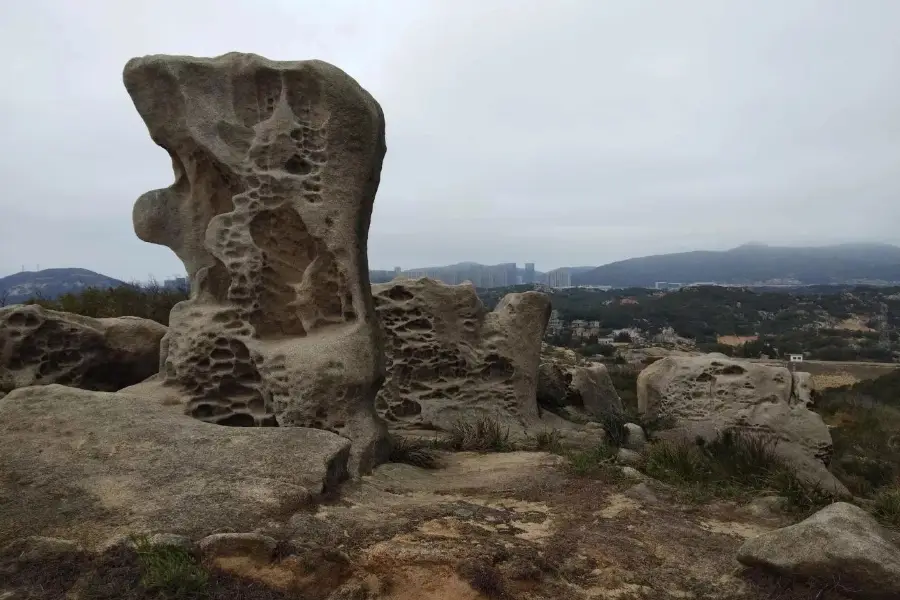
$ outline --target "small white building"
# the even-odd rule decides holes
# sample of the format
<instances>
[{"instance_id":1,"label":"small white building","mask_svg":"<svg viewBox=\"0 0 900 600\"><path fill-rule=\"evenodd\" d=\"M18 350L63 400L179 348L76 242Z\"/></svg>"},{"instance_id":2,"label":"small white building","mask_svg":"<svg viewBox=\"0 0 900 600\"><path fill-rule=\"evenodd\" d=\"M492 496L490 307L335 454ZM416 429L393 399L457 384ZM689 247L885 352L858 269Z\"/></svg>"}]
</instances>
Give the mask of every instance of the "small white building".
<instances>
[{"instance_id":1,"label":"small white building","mask_svg":"<svg viewBox=\"0 0 900 600\"><path fill-rule=\"evenodd\" d=\"M804 357L803 358L803 354L789 354L788 357L789 362L802 362Z\"/></svg>"}]
</instances>

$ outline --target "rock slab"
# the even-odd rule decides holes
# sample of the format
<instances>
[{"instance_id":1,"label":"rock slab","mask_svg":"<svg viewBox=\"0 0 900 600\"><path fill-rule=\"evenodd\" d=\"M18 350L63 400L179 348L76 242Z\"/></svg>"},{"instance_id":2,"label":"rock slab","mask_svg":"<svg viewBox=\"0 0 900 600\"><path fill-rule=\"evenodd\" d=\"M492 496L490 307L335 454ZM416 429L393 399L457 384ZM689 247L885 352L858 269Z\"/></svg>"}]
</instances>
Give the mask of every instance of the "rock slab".
<instances>
[{"instance_id":1,"label":"rock slab","mask_svg":"<svg viewBox=\"0 0 900 600\"><path fill-rule=\"evenodd\" d=\"M173 308L161 355L161 385L197 419L232 426L293 426L325 429L353 439L353 464L364 473L385 456L385 429L374 409L375 395L384 377L383 347L368 284L367 235L385 149L385 121L380 105L345 72L321 60L277 62L252 54L231 53L214 58L157 55L131 59L124 68L124 83L153 140L170 154L176 181L171 187L146 192L136 201L133 212L134 229L141 240L169 247L184 263L191 285L191 298Z\"/></svg>"},{"instance_id":2,"label":"rock slab","mask_svg":"<svg viewBox=\"0 0 900 600\"><path fill-rule=\"evenodd\" d=\"M487 311L471 284L449 285L427 278L398 280L372 286L377 312L386 337L387 378L377 398L377 408L392 428L400 430L449 429L456 420L490 416L498 419L513 431L526 429L539 418L536 399L537 377L542 339L550 311L549 297L539 292L512 293L504 297L494 311Z\"/></svg>"},{"instance_id":3,"label":"rock slab","mask_svg":"<svg viewBox=\"0 0 900 600\"><path fill-rule=\"evenodd\" d=\"M766 533L745 542L738 551L738 560L745 565L771 569L782 575L816 579L837 584L840 589L867 598L900 598L900 550L888 540L878 523L862 509L848 503L839 502L826 507L800 523Z\"/></svg>"},{"instance_id":4,"label":"rock slab","mask_svg":"<svg viewBox=\"0 0 900 600\"><path fill-rule=\"evenodd\" d=\"M730 359L719 353L699 356L670 356L654 362L640 373L637 383L638 408L642 413L671 426L668 432L690 440L700 437L710 442L726 430L734 430L767 436L776 442L775 451L805 479L838 494L848 494L847 490L826 468L832 454L832 440L827 426L819 415L810 409L809 386L804 384L804 374L793 374L786 368Z\"/></svg>"},{"instance_id":5,"label":"rock slab","mask_svg":"<svg viewBox=\"0 0 900 600\"><path fill-rule=\"evenodd\" d=\"M620 413L624 410L621 400L613 384L605 365L597 363L586 366L570 365L552 361L547 361L540 364L537 394L539 406L556 413L564 407L585 413L589 417L600 417L607 413Z\"/></svg>"},{"instance_id":6,"label":"rock slab","mask_svg":"<svg viewBox=\"0 0 900 600\"><path fill-rule=\"evenodd\" d=\"M346 476L350 442L342 437L322 430L302 428L225 428L186 417L178 407L165 406L129 394L85 391L53 384L14 390L0 402L0 546L14 537L39 536L72 539L93 548L115 534L163 531L196 537L229 530L249 531L275 517L288 515L335 486Z\"/></svg>"},{"instance_id":7,"label":"rock slab","mask_svg":"<svg viewBox=\"0 0 900 600\"><path fill-rule=\"evenodd\" d=\"M134 317L102 318L98 319L46 309L36 305L14 305L0 308L0 396L16 388L55 383L91 390L114 391L137 383L158 372L160 343L167 330L165 326L151 320Z\"/></svg>"}]
</instances>

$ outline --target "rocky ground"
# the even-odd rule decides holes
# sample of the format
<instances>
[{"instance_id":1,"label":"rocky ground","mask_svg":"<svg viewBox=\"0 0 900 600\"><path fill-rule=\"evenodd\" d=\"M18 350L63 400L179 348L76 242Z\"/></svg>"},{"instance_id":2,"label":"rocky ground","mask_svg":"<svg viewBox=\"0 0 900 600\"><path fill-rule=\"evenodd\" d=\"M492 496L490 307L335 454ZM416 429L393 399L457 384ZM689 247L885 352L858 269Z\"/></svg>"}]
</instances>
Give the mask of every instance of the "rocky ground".
<instances>
[{"instance_id":1,"label":"rocky ground","mask_svg":"<svg viewBox=\"0 0 900 600\"><path fill-rule=\"evenodd\" d=\"M733 503L690 504L680 501L676 491L634 472L611 466L592 476L576 476L565 458L544 452L474 453L443 453L439 470L428 470L404 464L385 464L369 476L345 485L339 498L263 527L239 545L200 543L199 562L204 581L193 589L173 560L169 570L171 588L146 586L154 563L122 541L110 541L85 554L65 546L38 544L29 557L20 546L9 547L0 561L0 599L77 598L261 598L434 600L598 598L635 599L695 598L775 599L840 598L826 583L795 584L743 568L734 558L744 540L791 523L793 518L759 502L745 508Z\"/></svg>"}]
</instances>

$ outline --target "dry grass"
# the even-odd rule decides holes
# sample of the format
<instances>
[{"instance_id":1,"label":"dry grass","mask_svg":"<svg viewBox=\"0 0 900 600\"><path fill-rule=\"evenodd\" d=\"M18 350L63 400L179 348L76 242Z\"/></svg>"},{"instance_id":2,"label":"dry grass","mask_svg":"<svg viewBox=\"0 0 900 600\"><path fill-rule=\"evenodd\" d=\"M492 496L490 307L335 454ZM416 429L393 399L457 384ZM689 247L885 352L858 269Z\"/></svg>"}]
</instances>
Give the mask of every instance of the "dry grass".
<instances>
[{"instance_id":1,"label":"dry grass","mask_svg":"<svg viewBox=\"0 0 900 600\"><path fill-rule=\"evenodd\" d=\"M388 461L394 463L403 463L426 469L436 469L440 467L440 461L433 441L421 438L407 437L391 434L389 438L390 451Z\"/></svg>"},{"instance_id":2,"label":"dry grass","mask_svg":"<svg viewBox=\"0 0 900 600\"><path fill-rule=\"evenodd\" d=\"M510 441L510 435L509 428L502 425L499 420L489 417L485 417L475 420L458 420L452 426L446 444L451 450L458 451L493 452L502 452L514 450L514 446Z\"/></svg>"}]
</instances>

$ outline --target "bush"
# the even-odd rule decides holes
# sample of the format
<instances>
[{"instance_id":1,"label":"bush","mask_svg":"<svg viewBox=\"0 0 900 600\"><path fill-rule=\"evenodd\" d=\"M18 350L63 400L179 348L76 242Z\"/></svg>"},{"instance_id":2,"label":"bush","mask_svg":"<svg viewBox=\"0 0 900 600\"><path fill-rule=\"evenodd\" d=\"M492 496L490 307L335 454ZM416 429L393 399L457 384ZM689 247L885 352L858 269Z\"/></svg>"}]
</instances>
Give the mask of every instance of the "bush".
<instances>
[{"instance_id":1,"label":"bush","mask_svg":"<svg viewBox=\"0 0 900 600\"><path fill-rule=\"evenodd\" d=\"M509 429L503 426L496 418L485 417L474 421L458 420L451 427L450 434L447 444L450 449L458 451L495 452L509 451L513 448L509 440Z\"/></svg>"},{"instance_id":2,"label":"bush","mask_svg":"<svg viewBox=\"0 0 900 600\"><path fill-rule=\"evenodd\" d=\"M426 469L437 469L440 465L439 458L435 451L434 443L430 440L420 438L406 437L391 434L388 439L390 449L388 462L407 464Z\"/></svg>"}]
</instances>

